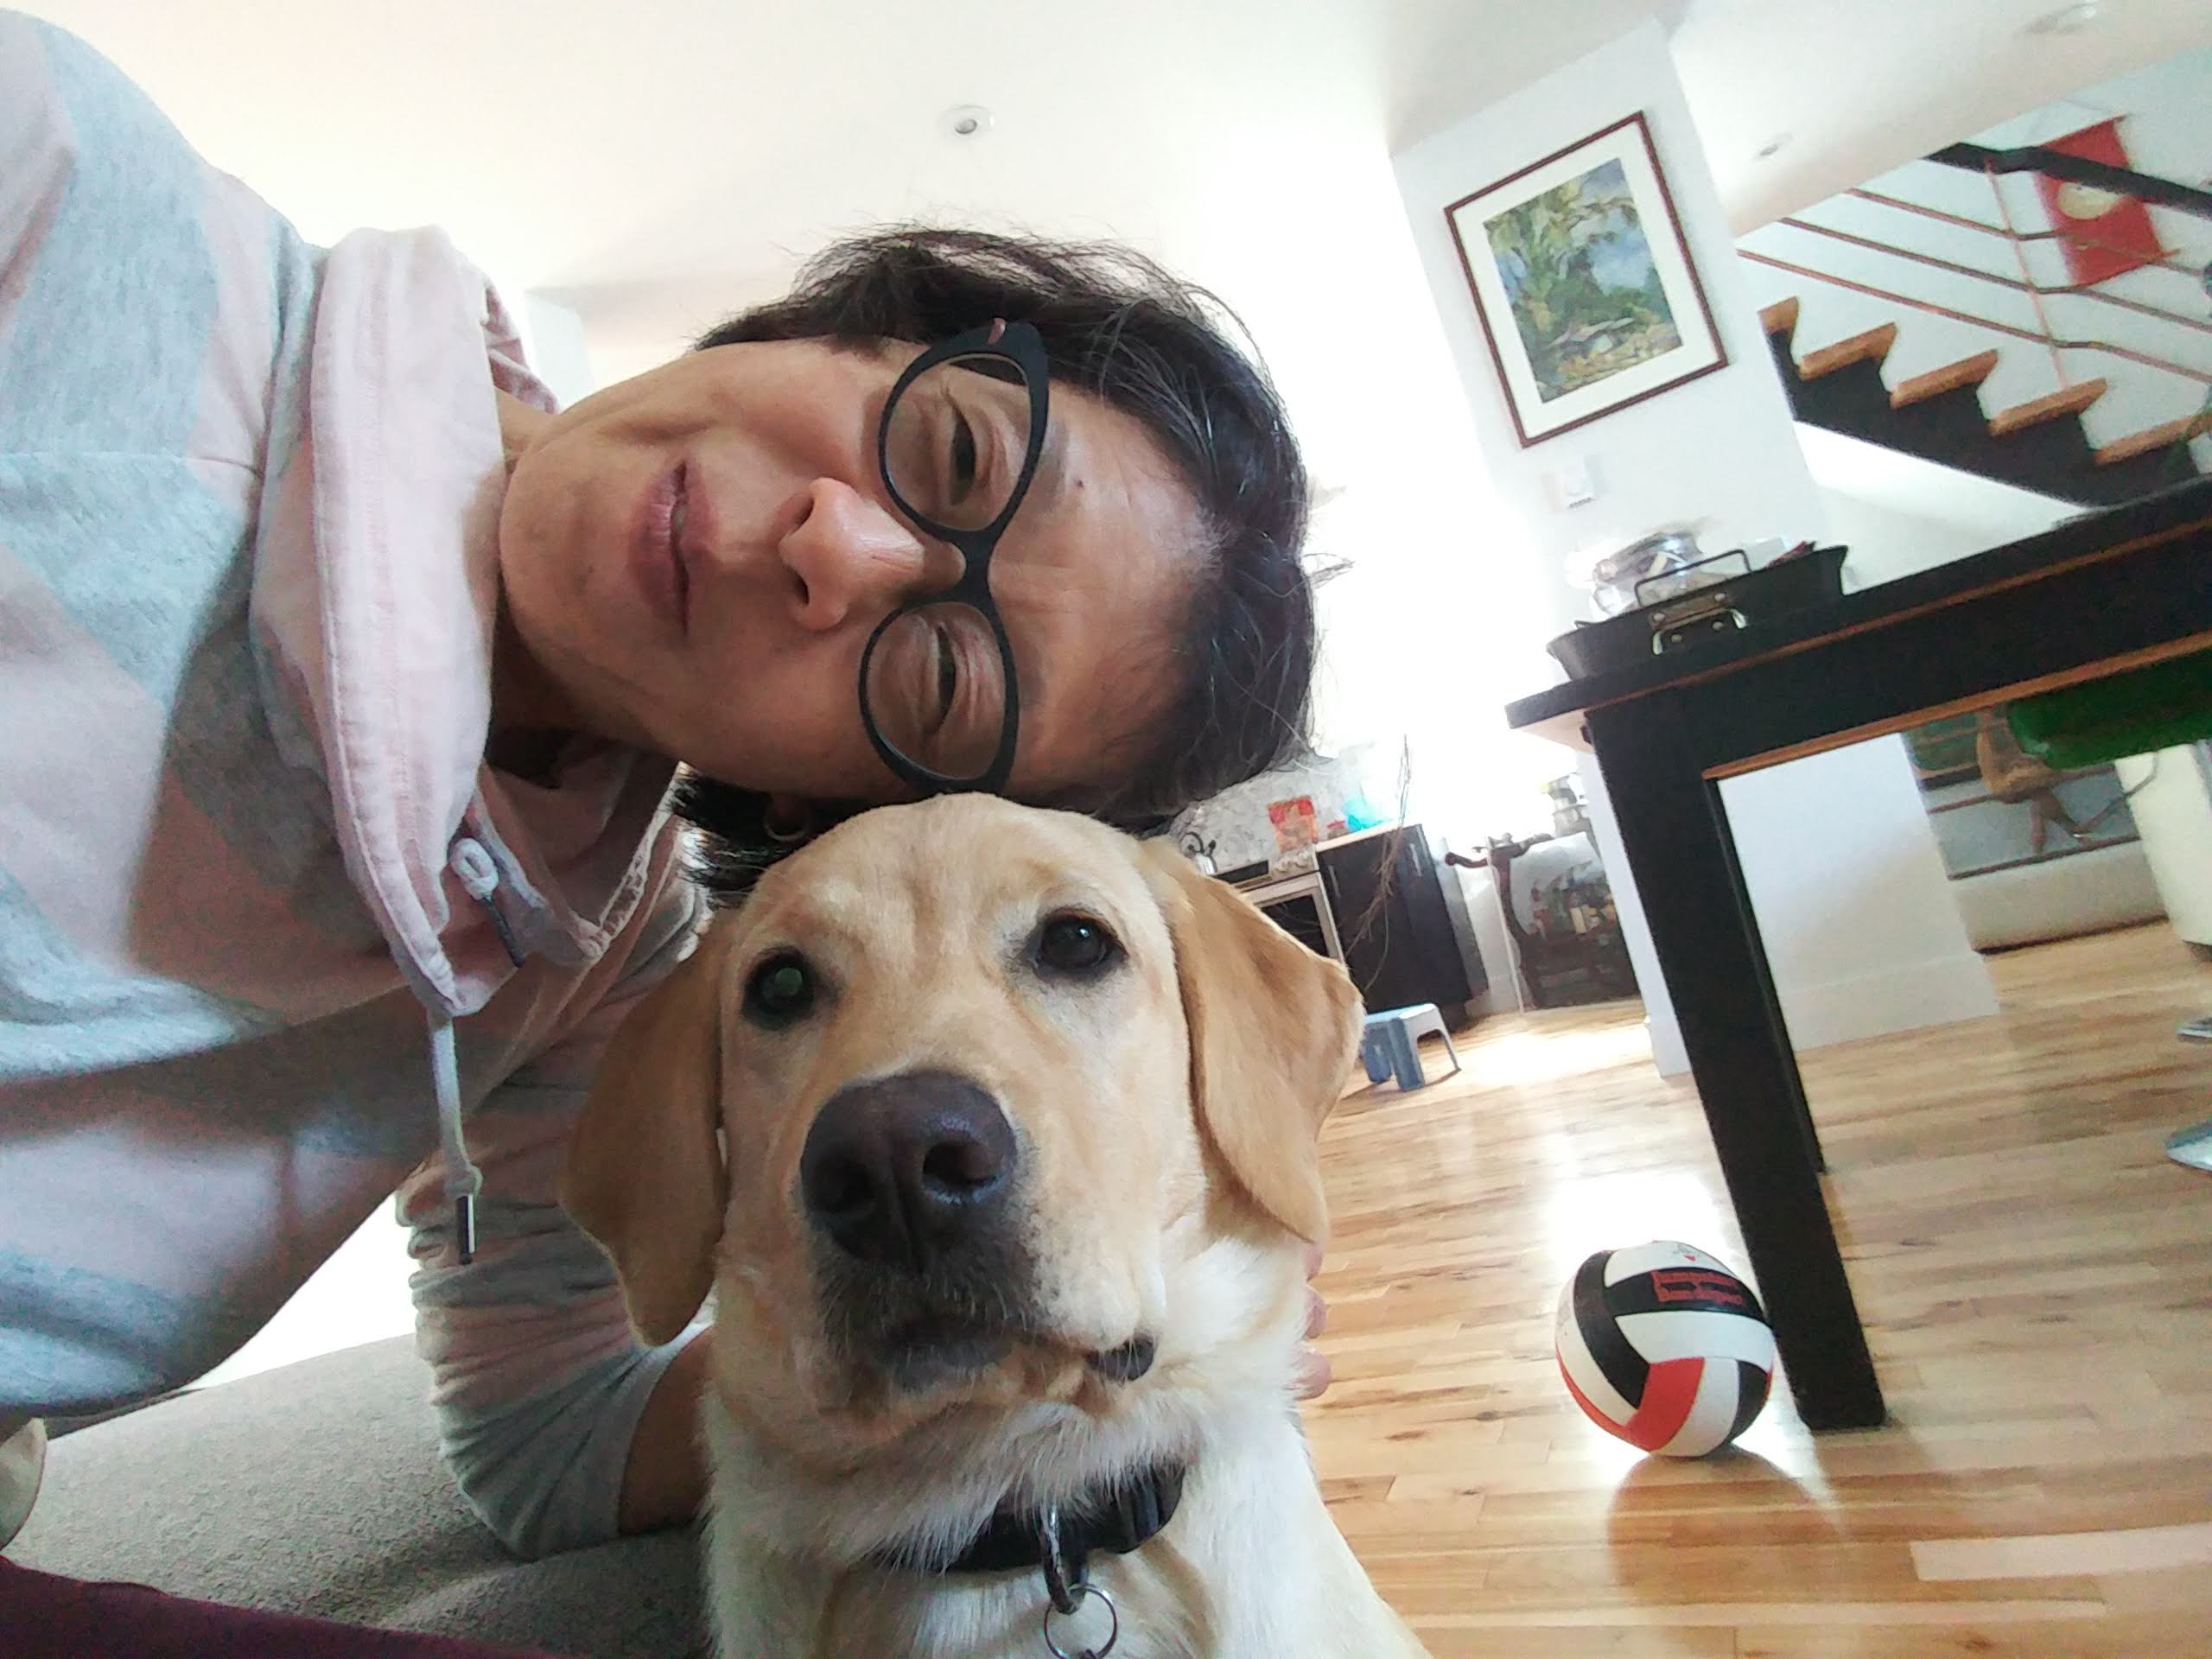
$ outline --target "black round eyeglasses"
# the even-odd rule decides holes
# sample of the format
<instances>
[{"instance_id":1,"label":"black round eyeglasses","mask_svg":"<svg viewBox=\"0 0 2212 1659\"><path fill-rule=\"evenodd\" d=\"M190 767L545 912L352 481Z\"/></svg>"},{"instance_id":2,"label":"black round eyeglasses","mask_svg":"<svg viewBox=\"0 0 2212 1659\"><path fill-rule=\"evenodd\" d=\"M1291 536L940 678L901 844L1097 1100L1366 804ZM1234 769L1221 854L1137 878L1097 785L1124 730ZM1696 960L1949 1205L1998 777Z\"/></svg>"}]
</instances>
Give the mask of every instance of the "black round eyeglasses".
<instances>
[{"instance_id":1,"label":"black round eyeglasses","mask_svg":"<svg viewBox=\"0 0 2212 1659\"><path fill-rule=\"evenodd\" d=\"M914 360L894 383L878 425L879 467L889 498L917 530L954 548L964 565L952 586L904 601L874 630L862 652L858 683L861 718L874 750L898 777L925 793L1002 789L1012 770L1019 728L1020 702L1013 652L987 581L993 552L1032 482L1046 434L1048 363L1042 338L1029 323L996 321L933 346Z\"/></svg>"}]
</instances>

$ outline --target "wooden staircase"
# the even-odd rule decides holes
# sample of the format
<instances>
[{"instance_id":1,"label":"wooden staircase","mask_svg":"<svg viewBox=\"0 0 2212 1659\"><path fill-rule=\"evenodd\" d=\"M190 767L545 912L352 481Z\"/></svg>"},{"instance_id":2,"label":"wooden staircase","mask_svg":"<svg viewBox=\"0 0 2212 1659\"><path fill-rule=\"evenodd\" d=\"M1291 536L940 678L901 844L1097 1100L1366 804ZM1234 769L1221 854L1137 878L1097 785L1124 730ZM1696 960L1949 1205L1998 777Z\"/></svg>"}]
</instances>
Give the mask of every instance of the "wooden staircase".
<instances>
[{"instance_id":1,"label":"wooden staircase","mask_svg":"<svg viewBox=\"0 0 2212 1659\"><path fill-rule=\"evenodd\" d=\"M2103 378L2088 380L1991 415L1981 406L1980 386L1997 366L1999 353L1990 349L1888 387L1880 372L1898 333L1893 321L1796 358L1791 344L1800 307L1794 296L1765 308L1760 315L1797 420L2058 499L2089 505L2109 505L2136 498L2197 475L2187 441L2212 424L2203 415L2169 422L2100 447L2090 443L2079 416L2107 389Z\"/></svg>"}]
</instances>

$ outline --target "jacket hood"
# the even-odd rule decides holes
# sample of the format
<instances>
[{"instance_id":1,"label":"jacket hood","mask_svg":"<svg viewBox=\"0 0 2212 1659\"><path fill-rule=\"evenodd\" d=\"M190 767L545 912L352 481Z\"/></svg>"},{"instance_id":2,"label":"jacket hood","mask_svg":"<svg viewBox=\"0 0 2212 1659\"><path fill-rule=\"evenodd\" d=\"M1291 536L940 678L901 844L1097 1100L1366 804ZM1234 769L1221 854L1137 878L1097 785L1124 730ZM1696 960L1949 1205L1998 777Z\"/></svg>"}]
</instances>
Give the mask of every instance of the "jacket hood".
<instances>
[{"instance_id":1,"label":"jacket hood","mask_svg":"<svg viewBox=\"0 0 2212 1659\"><path fill-rule=\"evenodd\" d=\"M493 772L485 764L499 590L497 531L506 474L494 391L553 411L554 397L524 363L514 325L486 281L437 230L355 232L328 251L316 308L305 459L270 490L270 513L309 517L308 533L262 537L252 596L257 630L305 715L307 760L327 779L337 837L352 878L425 1007L447 1019L475 1012L530 954L569 965L596 957L628 918L643 892L651 844L673 766L621 745L578 746L555 785L540 788Z\"/></svg>"}]
</instances>

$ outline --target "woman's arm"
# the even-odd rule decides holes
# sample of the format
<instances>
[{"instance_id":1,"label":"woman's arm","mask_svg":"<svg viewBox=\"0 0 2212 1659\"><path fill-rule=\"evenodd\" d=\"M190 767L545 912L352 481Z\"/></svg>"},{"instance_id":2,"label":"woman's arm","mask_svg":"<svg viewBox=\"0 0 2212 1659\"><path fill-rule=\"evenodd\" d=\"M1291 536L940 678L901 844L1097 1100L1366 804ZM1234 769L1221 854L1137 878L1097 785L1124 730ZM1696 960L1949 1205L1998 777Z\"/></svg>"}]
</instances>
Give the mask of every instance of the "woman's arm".
<instances>
[{"instance_id":1,"label":"woman's arm","mask_svg":"<svg viewBox=\"0 0 2212 1659\"><path fill-rule=\"evenodd\" d=\"M706 1348L691 1331L658 1349L642 1346L630 1326L611 1261L556 1203L569 1130L612 1035L625 1014L688 950L702 906L692 890L672 885L640 930L620 981L553 1046L511 1074L467 1117L467 1137L484 1175L475 1261L462 1267L454 1249L441 1164L433 1159L401 1189L401 1218L412 1227L418 1345L432 1366L442 1450L470 1505L510 1548L527 1558L602 1541L623 1529L695 1513L703 1483L686 1440L695 1414Z\"/></svg>"},{"instance_id":2,"label":"woman's arm","mask_svg":"<svg viewBox=\"0 0 2212 1659\"><path fill-rule=\"evenodd\" d=\"M707 1471L698 1433L698 1419L711 1349L703 1331L691 1338L663 1372L648 1401L632 1440L620 1490L619 1526L626 1535L690 1522L700 1511L707 1493Z\"/></svg>"}]
</instances>

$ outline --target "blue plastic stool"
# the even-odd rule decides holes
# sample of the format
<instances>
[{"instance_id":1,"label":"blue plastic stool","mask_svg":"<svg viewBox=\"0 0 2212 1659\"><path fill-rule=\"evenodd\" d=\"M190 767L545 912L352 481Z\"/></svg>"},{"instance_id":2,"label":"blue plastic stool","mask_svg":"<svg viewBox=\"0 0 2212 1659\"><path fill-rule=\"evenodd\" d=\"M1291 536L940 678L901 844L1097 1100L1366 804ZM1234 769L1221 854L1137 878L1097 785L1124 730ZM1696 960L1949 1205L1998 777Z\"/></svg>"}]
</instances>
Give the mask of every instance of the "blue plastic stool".
<instances>
[{"instance_id":1,"label":"blue plastic stool","mask_svg":"<svg viewBox=\"0 0 2212 1659\"><path fill-rule=\"evenodd\" d=\"M1432 1033L1441 1037L1452 1062L1452 1076L1462 1068L1437 1005L1419 1004L1367 1015L1363 1021L1361 1045L1362 1059L1370 1084L1378 1084L1394 1074L1402 1090L1412 1090L1427 1085L1418 1047L1419 1038Z\"/></svg>"}]
</instances>

